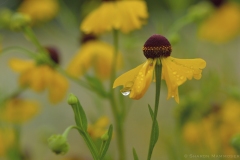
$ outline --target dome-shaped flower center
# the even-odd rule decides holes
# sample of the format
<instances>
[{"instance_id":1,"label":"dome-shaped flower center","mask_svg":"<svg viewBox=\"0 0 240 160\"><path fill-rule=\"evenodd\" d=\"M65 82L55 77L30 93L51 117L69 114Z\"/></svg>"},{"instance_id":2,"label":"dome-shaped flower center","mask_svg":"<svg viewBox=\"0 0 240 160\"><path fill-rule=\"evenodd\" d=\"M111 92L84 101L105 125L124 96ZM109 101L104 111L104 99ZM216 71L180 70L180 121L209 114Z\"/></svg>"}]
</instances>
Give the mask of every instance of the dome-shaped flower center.
<instances>
[{"instance_id":1,"label":"dome-shaped flower center","mask_svg":"<svg viewBox=\"0 0 240 160\"><path fill-rule=\"evenodd\" d=\"M52 47L45 47L48 52L50 57L55 63L59 64L60 62L59 52L56 48Z\"/></svg>"},{"instance_id":2,"label":"dome-shaped flower center","mask_svg":"<svg viewBox=\"0 0 240 160\"><path fill-rule=\"evenodd\" d=\"M152 35L145 43L143 47L143 52L146 58L152 58L152 59L160 57L166 57L170 56L171 52L172 51L170 42L164 37L165 36L154 34L156 35Z\"/></svg>"},{"instance_id":3,"label":"dome-shaped flower center","mask_svg":"<svg viewBox=\"0 0 240 160\"><path fill-rule=\"evenodd\" d=\"M97 40L98 39L96 35L92 34L84 34L81 39L81 44L87 43L89 41L93 40Z\"/></svg>"}]
</instances>

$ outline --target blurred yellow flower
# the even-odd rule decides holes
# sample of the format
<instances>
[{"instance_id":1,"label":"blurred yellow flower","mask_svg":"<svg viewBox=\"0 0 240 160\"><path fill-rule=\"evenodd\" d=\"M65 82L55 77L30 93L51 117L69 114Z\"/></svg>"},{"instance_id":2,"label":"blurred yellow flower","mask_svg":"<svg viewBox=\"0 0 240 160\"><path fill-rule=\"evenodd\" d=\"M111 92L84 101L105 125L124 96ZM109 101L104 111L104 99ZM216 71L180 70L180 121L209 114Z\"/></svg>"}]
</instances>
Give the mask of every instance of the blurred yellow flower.
<instances>
[{"instance_id":1,"label":"blurred yellow flower","mask_svg":"<svg viewBox=\"0 0 240 160\"><path fill-rule=\"evenodd\" d=\"M103 80L108 78L110 77L114 51L114 48L108 44L104 42L102 42L98 40L89 40L91 41L84 42L81 47L77 53L72 59L68 66L67 71L72 75L77 77L80 76L84 75L85 72L91 68L89 67L93 67L93 68L97 77ZM121 66L122 62L121 54L118 54L117 62L116 67L118 70Z\"/></svg>"},{"instance_id":2,"label":"blurred yellow flower","mask_svg":"<svg viewBox=\"0 0 240 160\"><path fill-rule=\"evenodd\" d=\"M162 64L162 76L161 78L165 80L168 88L168 99L172 97L179 104L178 87L179 86L184 83L187 79L191 80L192 78L199 79L201 78L201 74L202 70L206 66L206 62L202 59L199 58L195 59L180 59L174 58L170 56L171 52L171 45L168 40L164 37L160 35L152 35L145 43L143 49L144 54L147 59L146 62L131 70L123 74L114 81L113 88L123 84L124 88L120 91L125 95L130 95L129 97L133 99L140 99L144 95L153 79L154 75L154 69L158 58Z\"/></svg>"},{"instance_id":3,"label":"blurred yellow flower","mask_svg":"<svg viewBox=\"0 0 240 160\"><path fill-rule=\"evenodd\" d=\"M21 86L28 86L32 89L37 92L41 92L42 91L46 88L48 88L49 94L49 99L51 103L57 103L63 99L64 98L68 88L68 83L67 79L60 74L58 72L48 65L44 64L38 65L35 61L29 60L23 60L15 58L12 58L9 62L10 67L16 72L20 73L20 75L19 82Z\"/></svg>"},{"instance_id":4,"label":"blurred yellow flower","mask_svg":"<svg viewBox=\"0 0 240 160\"><path fill-rule=\"evenodd\" d=\"M148 18L147 8L146 4L144 0L110 0L112 1L107 0L103 0L102 4L96 9L89 14L83 21L80 27L80 29L84 32L88 34L90 33L95 34L101 34L101 33L115 29L120 30L124 33L128 33L131 31L136 29L140 29L143 24L146 23L146 19Z\"/></svg>"},{"instance_id":5,"label":"blurred yellow flower","mask_svg":"<svg viewBox=\"0 0 240 160\"><path fill-rule=\"evenodd\" d=\"M109 123L109 118L105 116L100 117L94 124L89 124L88 127L88 132L91 137L95 139L99 138L104 134L107 132Z\"/></svg>"},{"instance_id":6,"label":"blurred yellow flower","mask_svg":"<svg viewBox=\"0 0 240 160\"><path fill-rule=\"evenodd\" d=\"M6 127L0 127L0 157L4 156L6 155L9 148L13 145L15 138L14 132L13 129Z\"/></svg>"},{"instance_id":7,"label":"blurred yellow flower","mask_svg":"<svg viewBox=\"0 0 240 160\"><path fill-rule=\"evenodd\" d=\"M240 6L236 3L223 3L223 4L216 8L216 10L207 20L202 23L199 29L198 33L200 38L206 40L217 43L221 43L226 42L235 37L239 34L240 24Z\"/></svg>"},{"instance_id":8,"label":"blurred yellow flower","mask_svg":"<svg viewBox=\"0 0 240 160\"><path fill-rule=\"evenodd\" d=\"M30 16L33 24L40 22L43 22L48 21L52 19L57 15L59 8L58 0L24 0L19 7L18 10L20 12Z\"/></svg>"},{"instance_id":9,"label":"blurred yellow flower","mask_svg":"<svg viewBox=\"0 0 240 160\"><path fill-rule=\"evenodd\" d=\"M14 98L5 102L4 106L1 109L1 114L0 112L1 118L1 120L8 122L15 123L23 123L31 119L39 113L39 103L35 101L31 100L26 100L19 98Z\"/></svg>"}]
</instances>

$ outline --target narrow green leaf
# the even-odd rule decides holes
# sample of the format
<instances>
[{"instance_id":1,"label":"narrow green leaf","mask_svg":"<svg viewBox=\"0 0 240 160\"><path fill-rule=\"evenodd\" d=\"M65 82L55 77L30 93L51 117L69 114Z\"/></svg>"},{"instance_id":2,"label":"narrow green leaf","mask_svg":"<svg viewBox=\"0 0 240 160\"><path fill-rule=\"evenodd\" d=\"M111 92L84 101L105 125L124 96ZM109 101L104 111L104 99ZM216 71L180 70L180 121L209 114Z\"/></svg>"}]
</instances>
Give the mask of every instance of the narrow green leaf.
<instances>
[{"instance_id":1,"label":"narrow green leaf","mask_svg":"<svg viewBox=\"0 0 240 160\"><path fill-rule=\"evenodd\" d=\"M133 148L133 154L134 160L139 160L139 159L136 152L135 148Z\"/></svg>"},{"instance_id":2,"label":"narrow green leaf","mask_svg":"<svg viewBox=\"0 0 240 160\"><path fill-rule=\"evenodd\" d=\"M87 130L87 128L88 124L86 115L84 110L79 101L78 99L77 106L77 111L78 115L76 115L80 117L81 128L82 127L86 132Z\"/></svg>"},{"instance_id":3,"label":"narrow green leaf","mask_svg":"<svg viewBox=\"0 0 240 160\"><path fill-rule=\"evenodd\" d=\"M155 145L158 139L159 135L159 129L157 120L155 119L156 122L154 126L153 137L151 137L151 144L152 150ZM148 104L149 111L153 122L155 120L153 119L154 117L154 113L150 105Z\"/></svg>"},{"instance_id":4,"label":"narrow green leaf","mask_svg":"<svg viewBox=\"0 0 240 160\"><path fill-rule=\"evenodd\" d=\"M109 147L111 141L113 129L113 127L114 126L110 125L108 130L108 134L109 138L104 142L103 143L103 144L100 150L100 154L99 158L102 159L103 159Z\"/></svg>"}]
</instances>

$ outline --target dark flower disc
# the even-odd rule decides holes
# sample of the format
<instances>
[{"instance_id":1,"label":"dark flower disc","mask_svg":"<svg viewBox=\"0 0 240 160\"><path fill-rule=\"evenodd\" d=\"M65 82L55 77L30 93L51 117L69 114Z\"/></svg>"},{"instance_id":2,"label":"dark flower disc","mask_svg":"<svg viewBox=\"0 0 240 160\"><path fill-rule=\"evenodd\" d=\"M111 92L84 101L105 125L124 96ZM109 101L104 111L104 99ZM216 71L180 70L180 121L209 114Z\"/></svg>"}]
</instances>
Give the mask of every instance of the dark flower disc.
<instances>
[{"instance_id":1,"label":"dark flower disc","mask_svg":"<svg viewBox=\"0 0 240 160\"><path fill-rule=\"evenodd\" d=\"M154 34L156 35L152 35L145 43L143 47L143 52L146 58L153 58L151 59L162 57L166 57L170 56L171 52L172 51L170 42L163 36L162 35Z\"/></svg>"},{"instance_id":2,"label":"dark flower disc","mask_svg":"<svg viewBox=\"0 0 240 160\"><path fill-rule=\"evenodd\" d=\"M54 47L45 47L48 52L50 57L55 63L59 64L60 62L60 58L59 51Z\"/></svg>"}]
</instances>

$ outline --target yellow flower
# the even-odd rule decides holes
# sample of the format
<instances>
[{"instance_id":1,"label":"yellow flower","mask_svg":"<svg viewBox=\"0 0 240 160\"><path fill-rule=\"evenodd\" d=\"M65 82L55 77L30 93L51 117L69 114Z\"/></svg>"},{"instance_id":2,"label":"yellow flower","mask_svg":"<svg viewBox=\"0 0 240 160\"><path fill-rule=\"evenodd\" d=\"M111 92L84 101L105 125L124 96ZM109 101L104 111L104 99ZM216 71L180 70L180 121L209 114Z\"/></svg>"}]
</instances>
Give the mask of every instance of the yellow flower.
<instances>
[{"instance_id":1,"label":"yellow flower","mask_svg":"<svg viewBox=\"0 0 240 160\"><path fill-rule=\"evenodd\" d=\"M92 39L85 42L84 42L82 46L77 53L73 58L68 67L67 70L71 75L76 76L76 77L81 76L91 67L93 67L97 77L101 79L106 79L110 77L112 64L114 51L114 48L108 44L97 40L92 40ZM118 54L117 63L116 65L117 69L121 67L121 56L122 55Z\"/></svg>"},{"instance_id":2,"label":"yellow flower","mask_svg":"<svg viewBox=\"0 0 240 160\"><path fill-rule=\"evenodd\" d=\"M195 59L180 59L174 58L170 56L171 52L171 45L168 40L164 37L160 35L152 35L145 43L143 49L144 54L147 59L146 62L131 70L123 74L114 81L113 88L123 84L124 88L120 91L125 95L129 95L130 98L135 99L140 99L144 95L153 79L155 65L158 58L162 64L162 76L161 78L165 80L168 88L168 99L174 97L176 102L179 103L178 86L184 83L187 79L191 80L192 78L196 79L200 79L202 70L206 66L206 62L202 59L199 58Z\"/></svg>"},{"instance_id":3,"label":"yellow flower","mask_svg":"<svg viewBox=\"0 0 240 160\"><path fill-rule=\"evenodd\" d=\"M236 3L225 3L221 5L216 9L216 10L206 21L202 23L199 29L199 33L198 33L200 38L206 40L217 43L220 43L228 41L238 35L240 27L240 8L238 4Z\"/></svg>"},{"instance_id":4,"label":"yellow flower","mask_svg":"<svg viewBox=\"0 0 240 160\"><path fill-rule=\"evenodd\" d=\"M86 33L98 34L115 29L120 30L124 33L127 33L131 31L136 29L140 29L143 24L145 23L145 18L146 20L148 16L146 4L144 0L115 0L111 1L107 0L103 0L102 4L96 9L87 16L83 21L80 27L81 30Z\"/></svg>"},{"instance_id":5,"label":"yellow flower","mask_svg":"<svg viewBox=\"0 0 240 160\"><path fill-rule=\"evenodd\" d=\"M31 119L38 114L40 108L38 102L31 100L25 100L18 98L14 98L7 101L1 111L1 118L4 122L5 121L13 123L23 123Z\"/></svg>"},{"instance_id":6,"label":"yellow flower","mask_svg":"<svg viewBox=\"0 0 240 160\"><path fill-rule=\"evenodd\" d=\"M1 127L0 130L0 157L4 156L6 155L8 150L12 145L14 143L15 137L13 129L4 127Z\"/></svg>"},{"instance_id":7,"label":"yellow flower","mask_svg":"<svg viewBox=\"0 0 240 160\"><path fill-rule=\"evenodd\" d=\"M109 124L109 118L105 116L103 116L99 118L94 124L90 124L88 127L88 132L91 137L95 139L98 138L99 138L104 134L107 132L107 128Z\"/></svg>"},{"instance_id":8,"label":"yellow flower","mask_svg":"<svg viewBox=\"0 0 240 160\"><path fill-rule=\"evenodd\" d=\"M19 7L18 10L20 12L30 16L33 24L34 24L38 22L43 22L48 21L54 18L57 14L59 9L59 5L57 0L24 0Z\"/></svg>"},{"instance_id":9,"label":"yellow flower","mask_svg":"<svg viewBox=\"0 0 240 160\"><path fill-rule=\"evenodd\" d=\"M12 69L20 74L19 82L21 86L28 86L32 89L37 92L40 92L47 88L48 88L49 92L49 99L51 103L57 103L63 99L64 98L68 88L68 83L67 79L60 74L58 72L48 65L44 64L38 65L35 61L29 60L23 60L15 58L14 58L10 60L9 64Z\"/></svg>"}]
</instances>

